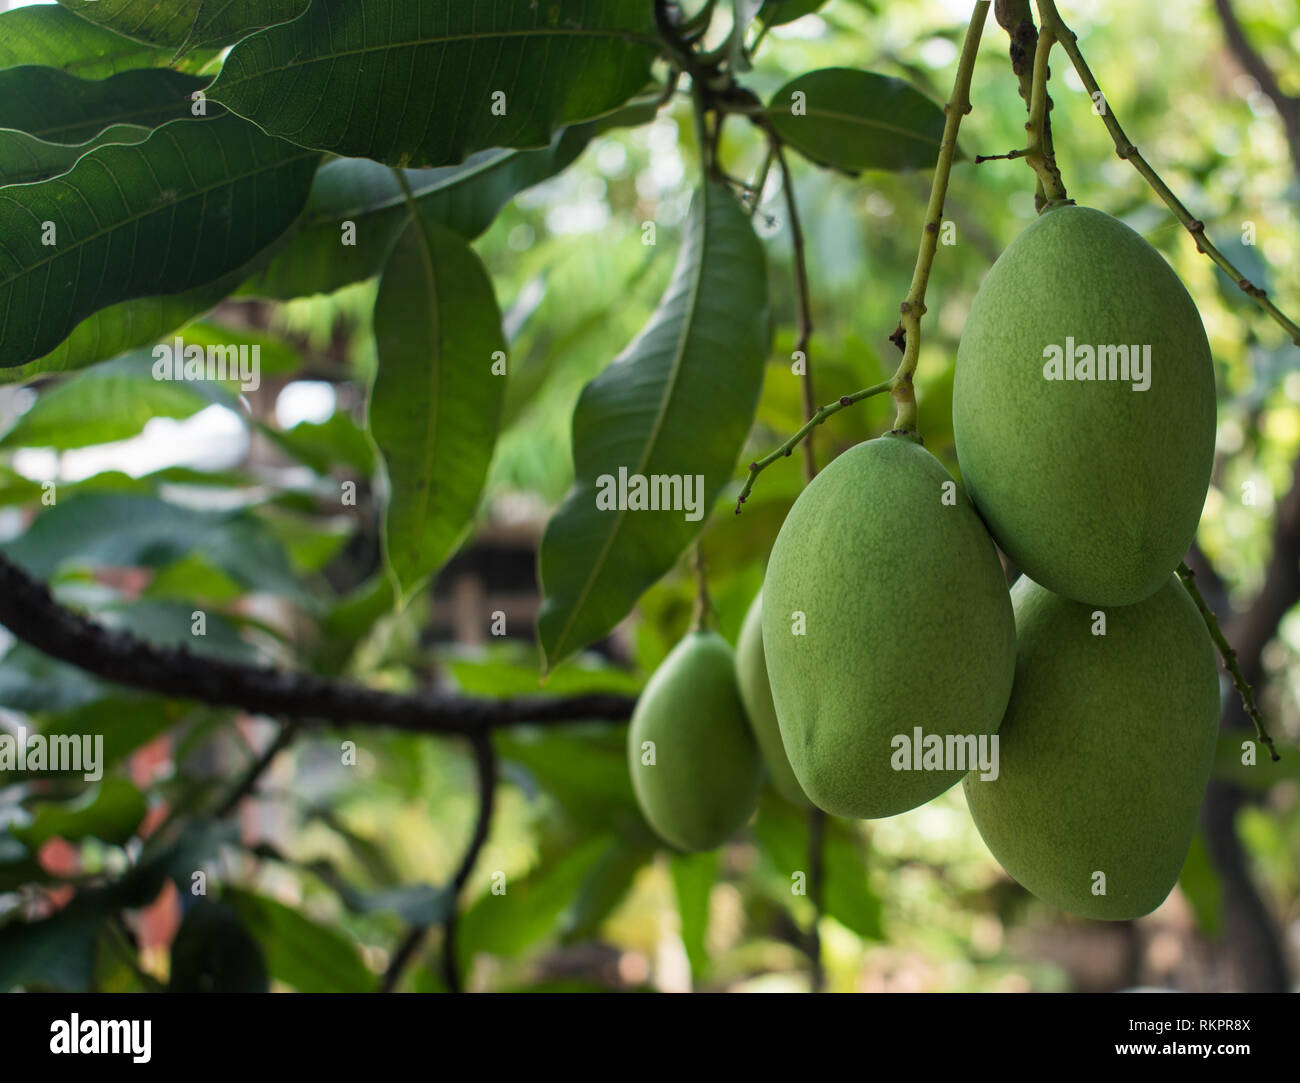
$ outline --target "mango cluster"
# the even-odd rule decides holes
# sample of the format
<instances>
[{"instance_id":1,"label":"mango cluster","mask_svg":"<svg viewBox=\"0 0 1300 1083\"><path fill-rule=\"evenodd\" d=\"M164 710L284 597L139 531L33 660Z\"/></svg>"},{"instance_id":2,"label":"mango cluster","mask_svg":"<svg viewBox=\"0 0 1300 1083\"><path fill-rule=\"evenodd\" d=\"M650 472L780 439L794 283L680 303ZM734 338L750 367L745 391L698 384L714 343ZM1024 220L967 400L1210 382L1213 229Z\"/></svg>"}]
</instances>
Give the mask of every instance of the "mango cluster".
<instances>
[{"instance_id":1,"label":"mango cluster","mask_svg":"<svg viewBox=\"0 0 1300 1083\"><path fill-rule=\"evenodd\" d=\"M647 819L666 840L686 850L717 846L752 816L764 769L785 798L845 817L884 818L912 809L962 781L969 809L988 847L1010 875L1039 897L1076 915L1121 920L1147 914L1169 895L1187 854L1213 758L1220 692L1214 648L1200 613L1174 572L1194 537L1208 486L1215 431L1214 373L1208 342L1193 301L1165 260L1129 227L1095 210L1069 205L1048 209L995 261L972 305L956 358L953 422L962 487L911 433L890 433L842 453L799 495L773 545L763 588L745 620L736 654L716 635L693 634L675 649L649 683L631 722L629 756L636 793ZM998 548L1024 573L1009 591Z\"/></svg>"}]
</instances>

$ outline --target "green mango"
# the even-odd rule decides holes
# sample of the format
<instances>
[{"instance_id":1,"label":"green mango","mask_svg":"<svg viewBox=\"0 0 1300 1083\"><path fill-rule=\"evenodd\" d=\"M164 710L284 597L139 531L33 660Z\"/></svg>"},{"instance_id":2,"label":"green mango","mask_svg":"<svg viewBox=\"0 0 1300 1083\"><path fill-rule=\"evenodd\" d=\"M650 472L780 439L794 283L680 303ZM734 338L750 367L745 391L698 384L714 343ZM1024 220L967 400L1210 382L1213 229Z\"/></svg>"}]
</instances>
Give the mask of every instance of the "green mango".
<instances>
[{"instance_id":1,"label":"green mango","mask_svg":"<svg viewBox=\"0 0 1300 1083\"><path fill-rule=\"evenodd\" d=\"M909 749L956 735L986 736L996 732L1011 691L1015 654L1014 622L1004 575L991 540L960 487L930 453L911 439L890 435L856 445L833 461L803 490L783 525L772 550L762 594L762 636L770 683L784 747L799 785L814 804L831 814L867 818L891 816L926 802L956 783L966 771L954 758L929 762L911 757Z\"/></svg>"},{"instance_id":2,"label":"green mango","mask_svg":"<svg viewBox=\"0 0 1300 1083\"><path fill-rule=\"evenodd\" d=\"M971 306L960 340L954 380L953 422L958 462L969 494L999 545L1024 573L1056 593L1087 604L1130 605L1156 592L1175 569L1192 543L1208 487L1215 443L1216 414L1214 369L1206 334L1192 299L1165 260L1139 235L1102 211L1067 205L1048 210L1011 243L987 274ZM1149 367L1138 379L1131 356L1138 347L1150 347ZM1123 359L1111 347L1129 349L1129 379L1111 378L1111 360L1121 376ZM1089 350L1099 379L1060 379L1068 373L1087 375Z\"/></svg>"},{"instance_id":3,"label":"green mango","mask_svg":"<svg viewBox=\"0 0 1300 1083\"><path fill-rule=\"evenodd\" d=\"M755 809L762 782L762 760L747 722L736 684L733 653L726 641L713 632L693 632L675 646L649 680L634 710L629 729L628 755L633 789L646 820L664 840L683 850L710 850L724 842L748 821Z\"/></svg>"},{"instance_id":4,"label":"green mango","mask_svg":"<svg viewBox=\"0 0 1300 1083\"><path fill-rule=\"evenodd\" d=\"M999 733L998 777L984 781L973 771L963 782L968 806L989 849L1012 878L1045 901L1084 917L1118 920L1146 915L1163 901L1176 883L1190 846L1213 759L1218 729L1219 687L1214 646L1196 606L1175 576L1141 604L1103 610L1066 600L1022 576L1012 591L1019 640L1014 690ZM1097 635L1098 613L1105 614L1105 635Z\"/></svg>"},{"instance_id":5,"label":"green mango","mask_svg":"<svg viewBox=\"0 0 1300 1083\"><path fill-rule=\"evenodd\" d=\"M736 675L740 696L749 722L774 785L780 794L794 804L807 807L809 803L794 774L783 744L772 696L763 650L761 620L761 590L749 608L743 623L736 649Z\"/></svg>"}]
</instances>

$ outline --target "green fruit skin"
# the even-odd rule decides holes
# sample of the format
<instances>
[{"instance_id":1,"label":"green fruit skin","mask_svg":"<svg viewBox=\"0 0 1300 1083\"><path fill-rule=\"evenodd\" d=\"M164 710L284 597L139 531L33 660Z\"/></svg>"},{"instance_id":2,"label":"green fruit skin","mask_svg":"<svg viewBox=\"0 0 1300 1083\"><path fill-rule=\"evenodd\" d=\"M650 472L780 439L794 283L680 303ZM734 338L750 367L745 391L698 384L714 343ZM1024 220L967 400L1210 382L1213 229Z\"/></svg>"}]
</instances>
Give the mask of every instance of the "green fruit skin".
<instances>
[{"instance_id":1,"label":"green fruit skin","mask_svg":"<svg viewBox=\"0 0 1300 1083\"><path fill-rule=\"evenodd\" d=\"M755 809L762 780L762 760L747 723L736 684L732 649L717 633L689 633L669 654L645 686L630 722L628 751L631 780L640 807L650 825L664 840L683 850L709 850L724 842L748 821ZM655 765L642 763L642 742L655 742Z\"/></svg>"},{"instance_id":2,"label":"green fruit skin","mask_svg":"<svg viewBox=\"0 0 1300 1083\"><path fill-rule=\"evenodd\" d=\"M1161 587L1192 543L1208 487L1215 441L1215 381L1209 345L1196 306L1171 268L1141 236L1106 214L1087 208L1063 205L1042 215L1013 241L987 274L972 304L959 344L954 385L953 426L963 481L997 543L1025 574L1057 593L1088 604L1123 605L1140 601ZM1049 381L1043 377L1046 345L1064 346L1068 335L1079 345L1151 345L1150 388L1135 392L1130 381Z\"/></svg>"},{"instance_id":3,"label":"green fruit skin","mask_svg":"<svg viewBox=\"0 0 1300 1083\"><path fill-rule=\"evenodd\" d=\"M989 782L969 774L963 784L971 814L990 851L1013 878L1044 901L1084 917L1117 920L1147 915L1165 899L1176 882L1189 849L1212 763L1218 727L1219 685L1214 647L1195 605L1174 576L1155 595L1136 605L1106 610L1106 635L1092 635L1095 608L1069 601L1022 577L1012 590L1019 639L1014 691L999 733L999 777ZM1104 872L1106 895L1093 895L1093 872Z\"/></svg>"},{"instance_id":4,"label":"green fruit skin","mask_svg":"<svg viewBox=\"0 0 1300 1083\"><path fill-rule=\"evenodd\" d=\"M894 735L910 736L918 725L925 735L992 734L998 727L1011 690L1015 652L1013 615L1002 569L989 536L963 493L937 459L911 440L886 436L857 445L834 460L800 495L782 527L772 551L763 588L762 632L769 677L784 747L799 785L814 804L831 814L865 818L889 817L928 801L953 785L964 771L893 770ZM792 635L795 611L805 614L805 635Z\"/></svg>"},{"instance_id":5,"label":"green fruit skin","mask_svg":"<svg viewBox=\"0 0 1300 1083\"><path fill-rule=\"evenodd\" d=\"M782 740L769 682L762 641L760 591L751 605L744 620L736 650L736 674L740 695L746 714L775 787L786 800L803 807L811 805L793 772Z\"/></svg>"}]
</instances>

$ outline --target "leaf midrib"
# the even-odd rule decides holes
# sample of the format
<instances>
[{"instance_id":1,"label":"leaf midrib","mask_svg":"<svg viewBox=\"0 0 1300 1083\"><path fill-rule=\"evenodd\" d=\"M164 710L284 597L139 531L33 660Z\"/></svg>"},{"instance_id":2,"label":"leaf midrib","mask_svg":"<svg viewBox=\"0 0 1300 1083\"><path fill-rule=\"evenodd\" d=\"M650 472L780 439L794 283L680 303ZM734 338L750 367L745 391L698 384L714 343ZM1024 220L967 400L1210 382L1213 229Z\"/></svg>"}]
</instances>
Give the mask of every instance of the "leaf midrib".
<instances>
[{"instance_id":1,"label":"leaf midrib","mask_svg":"<svg viewBox=\"0 0 1300 1083\"><path fill-rule=\"evenodd\" d=\"M518 30L494 31L478 34L463 34L418 38L314 55L287 63L258 68L252 75L233 76L223 85L220 75L213 87L217 91L264 78L269 75L340 59L408 48L422 48L428 46L442 46L465 42L485 42L500 39L542 37L606 38L658 48L659 43L657 38L623 30L530 28Z\"/></svg>"},{"instance_id":2,"label":"leaf midrib","mask_svg":"<svg viewBox=\"0 0 1300 1083\"><path fill-rule=\"evenodd\" d=\"M698 301L708 254L707 229L710 203L713 193L707 181L702 189L701 210L699 217L699 257L691 287L689 308L677 345L670 377L644 452L638 464L636 473L641 474L647 465L662 427L669 403L673 399L686 350L686 345L698 315ZM562 657L561 649L598 577L626 514L626 508L619 507L613 524L592 566L592 571L571 610L569 617L555 641L556 657Z\"/></svg>"}]
</instances>

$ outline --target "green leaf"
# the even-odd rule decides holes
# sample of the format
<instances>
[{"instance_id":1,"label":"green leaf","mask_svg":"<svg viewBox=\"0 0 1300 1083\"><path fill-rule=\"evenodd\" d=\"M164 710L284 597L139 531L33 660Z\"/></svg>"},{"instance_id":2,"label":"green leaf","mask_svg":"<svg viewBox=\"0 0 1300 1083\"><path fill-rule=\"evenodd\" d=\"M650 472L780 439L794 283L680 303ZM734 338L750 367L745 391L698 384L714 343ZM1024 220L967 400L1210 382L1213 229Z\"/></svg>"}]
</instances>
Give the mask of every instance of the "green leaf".
<instances>
[{"instance_id":1,"label":"green leaf","mask_svg":"<svg viewBox=\"0 0 1300 1083\"><path fill-rule=\"evenodd\" d=\"M249 993L266 992L270 982L259 945L245 927L237 911L224 903L200 899L187 910L171 946L171 961L168 993Z\"/></svg>"},{"instance_id":2,"label":"green leaf","mask_svg":"<svg viewBox=\"0 0 1300 1083\"><path fill-rule=\"evenodd\" d=\"M147 804L143 795L128 779L110 776L71 803L42 802L34 806L35 820L26 826L14 829L13 834L34 852L51 838L63 838L72 843L93 837L118 846L132 837L146 814Z\"/></svg>"},{"instance_id":3,"label":"green leaf","mask_svg":"<svg viewBox=\"0 0 1300 1083\"><path fill-rule=\"evenodd\" d=\"M261 267L288 238L286 234L242 266L210 283L179 293L133 299L99 310L77 324L69 336L43 357L19 366L0 369L0 383L26 382L37 375L77 370L153 343L210 309L224 299L254 271Z\"/></svg>"},{"instance_id":4,"label":"green leaf","mask_svg":"<svg viewBox=\"0 0 1300 1083\"><path fill-rule=\"evenodd\" d=\"M68 711L48 716L41 724L41 732L48 737L67 734L103 734L103 765L106 770L177 723L179 716L167 701L156 696L137 695L119 691Z\"/></svg>"},{"instance_id":5,"label":"green leaf","mask_svg":"<svg viewBox=\"0 0 1300 1083\"><path fill-rule=\"evenodd\" d=\"M100 79L128 69L166 65L169 54L127 39L84 20L64 9L53 5L22 7L0 14L0 69L22 65L38 65L55 68L88 79Z\"/></svg>"},{"instance_id":6,"label":"green leaf","mask_svg":"<svg viewBox=\"0 0 1300 1083\"><path fill-rule=\"evenodd\" d=\"M783 141L817 164L855 174L868 169L891 170L932 167L936 163L945 123L942 109L905 82L895 78L853 69L829 68L802 74L777 92L766 112L771 124Z\"/></svg>"},{"instance_id":7,"label":"green leaf","mask_svg":"<svg viewBox=\"0 0 1300 1083\"><path fill-rule=\"evenodd\" d=\"M143 141L151 133L149 128L133 125L113 125L85 143L68 145L48 142L23 132L9 129L0 129L0 186L38 181L66 172L82 155L98 146L119 143L135 144Z\"/></svg>"},{"instance_id":8,"label":"green leaf","mask_svg":"<svg viewBox=\"0 0 1300 1083\"><path fill-rule=\"evenodd\" d=\"M623 840L619 845L611 846L599 860L585 879L575 899L571 924L563 938L569 942L594 939L599 936L601 924L622 902L632 888L638 874L654 857L654 849Z\"/></svg>"},{"instance_id":9,"label":"green leaf","mask_svg":"<svg viewBox=\"0 0 1300 1083\"><path fill-rule=\"evenodd\" d=\"M541 147L548 144L555 129L609 113L646 86L659 45L652 28L652 7L643 0L550 0L546 3L467 4L460 0L370 0L364 3L317 3L295 24L267 29L239 43L227 57L210 95L271 133L347 157L366 157L401 167L450 165L462 161L470 152L491 147Z\"/></svg>"},{"instance_id":10,"label":"green leaf","mask_svg":"<svg viewBox=\"0 0 1300 1083\"><path fill-rule=\"evenodd\" d=\"M540 569L544 599L537 627L548 669L611 630L647 588L667 572L704 525L688 519L686 510L600 510L597 492L621 474L678 478L681 494L687 481L703 480L697 510L705 516L730 478L754 415L761 388L768 337L767 287L764 254L746 215L724 187L710 183L697 195L672 282L648 325L622 355L584 389L572 418L576 485L548 524L541 544Z\"/></svg>"},{"instance_id":11,"label":"green leaf","mask_svg":"<svg viewBox=\"0 0 1300 1083\"><path fill-rule=\"evenodd\" d=\"M226 116L204 121L183 120L161 127L139 146L108 145L85 154L67 174L39 183L0 189L0 233L6 240L0 260L0 365L19 365L48 353L91 312L130 298L198 288L245 264L287 229L304 204L319 156L280 140L269 138L238 118ZM44 245L42 223L49 221L57 227L57 245Z\"/></svg>"},{"instance_id":12,"label":"green leaf","mask_svg":"<svg viewBox=\"0 0 1300 1083\"><path fill-rule=\"evenodd\" d=\"M608 850L622 844L617 840L606 835L587 840L571 850L542 864L522 880L506 883L506 892L500 895L486 893L463 914L458 927L462 963L468 966L477 952L509 956L518 955L545 937L562 935L565 930L565 917L571 910L584 882Z\"/></svg>"},{"instance_id":13,"label":"green leaf","mask_svg":"<svg viewBox=\"0 0 1300 1083\"><path fill-rule=\"evenodd\" d=\"M758 13L758 19L768 26L773 26L787 24L818 10L826 4L829 0L766 0Z\"/></svg>"},{"instance_id":14,"label":"green leaf","mask_svg":"<svg viewBox=\"0 0 1300 1083\"><path fill-rule=\"evenodd\" d=\"M328 293L378 274L410 215L401 189L391 168L368 159L344 159L328 161L317 173L301 223L287 249L240 290L241 294L277 299L290 299L317 293ZM443 225L470 240L480 235L515 194L563 170L576 159L591 138L591 125L564 129L546 149L522 151L494 149L477 153L458 166L402 171L425 219ZM344 222L355 225L355 244L342 245Z\"/></svg>"},{"instance_id":15,"label":"green leaf","mask_svg":"<svg viewBox=\"0 0 1300 1083\"><path fill-rule=\"evenodd\" d=\"M319 923L277 901L240 890L227 888L223 894L223 901L231 905L260 945L270 974L301 992L355 992L372 991L376 978L363 964L356 943L333 928Z\"/></svg>"},{"instance_id":16,"label":"green leaf","mask_svg":"<svg viewBox=\"0 0 1300 1083\"><path fill-rule=\"evenodd\" d=\"M306 9L310 0L173 0L164 4L154 0L57 0L60 4L78 15L127 37L155 46L173 49L222 46L232 44L253 31L294 19Z\"/></svg>"},{"instance_id":17,"label":"green leaf","mask_svg":"<svg viewBox=\"0 0 1300 1083\"><path fill-rule=\"evenodd\" d=\"M457 234L421 218L408 224L386 263L375 306L376 372L368 406L370 432L384 460L388 481L383 534L385 558L404 596L442 565L474 516L495 445L504 397L504 342L500 316L490 280L477 257Z\"/></svg>"},{"instance_id":18,"label":"green leaf","mask_svg":"<svg viewBox=\"0 0 1300 1083\"><path fill-rule=\"evenodd\" d=\"M84 143L111 126L128 125L156 128L169 121L191 117L191 94L203 88L207 80L165 69L128 70L103 80L85 80L50 67L23 66L0 70L0 128L16 129L50 142L66 144Z\"/></svg>"},{"instance_id":19,"label":"green leaf","mask_svg":"<svg viewBox=\"0 0 1300 1083\"><path fill-rule=\"evenodd\" d=\"M18 986L33 986L70 991L87 991L92 980L98 931L103 915L96 910L74 904L45 920L33 922L12 921L0 929L0 990L8 991Z\"/></svg>"},{"instance_id":20,"label":"green leaf","mask_svg":"<svg viewBox=\"0 0 1300 1083\"><path fill-rule=\"evenodd\" d=\"M1198 926L1203 934L1212 939L1219 937L1222 927L1223 897L1222 885L1210 857L1202 831L1198 829L1194 837L1178 881L1180 889L1192 908Z\"/></svg>"},{"instance_id":21,"label":"green leaf","mask_svg":"<svg viewBox=\"0 0 1300 1083\"><path fill-rule=\"evenodd\" d=\"M717 875L718 855L716 851L687 855L674 855L669 859L680 918L680 934L690 962L692 974L698 979L708 970L709 961L706 945L711 891Z\"/></svg>"},{"instance_id":22,"label":"green leaf","mask_svg":"<svg viewBox=\"0 0 1300 1083\"><path fill-rule=\"evenodd\" d=\"M44 510L21 536L0 546L0 550L41 579L49 580L66 562L89 566L162 567L194 551L247 587L301 599L302 590L293 577L283 551L260 521L249 513L217 513L197 510L151 497L128 493L87 492L62 501Z\"/></svg>"},{"instance_id":23,"label":"green leaf","mask_svg":"<svg viewBox=\"0 0 1300 1083\"><path fill-rule=\"evenodd\" d=\"M369 478L374 468L373 450L361 427L345 411L336 411L326 422L301 422L287 430L266 429L266 435L288 453L324 476L336 463Z\"/></svg>"},{"instance_id":24,"label":"green leaf","mask_svg":"<svg viewBox=\"0 0 1300 1083\"><path fill-rule=\"evenodd\" d=\"M627 771L626 732L621 728L611 731L606 727L584 731L560 733L554 730L520 731L502 735L498 742L499 753L509 764L522 766L528 773L522 778L513 771L511 776L526 789L539 789L552 796L574 821L588 827L615 828L625 833L644 832Z\"/></svg>"},{"instance_id":25,"label":"green leaf","mask_svg":"<svg viewBox=\"0 0 1300 1083\"><path fill-rule=\"evenodd\" d=\"M97 366L42 391L34 404L0 440L0 448L43 447L66 450L124 439L137 435L153 417L188 418L211 403L192 383L153 380L149 368L134 363L134 357Z\"/></svg>"}]
</instances>

